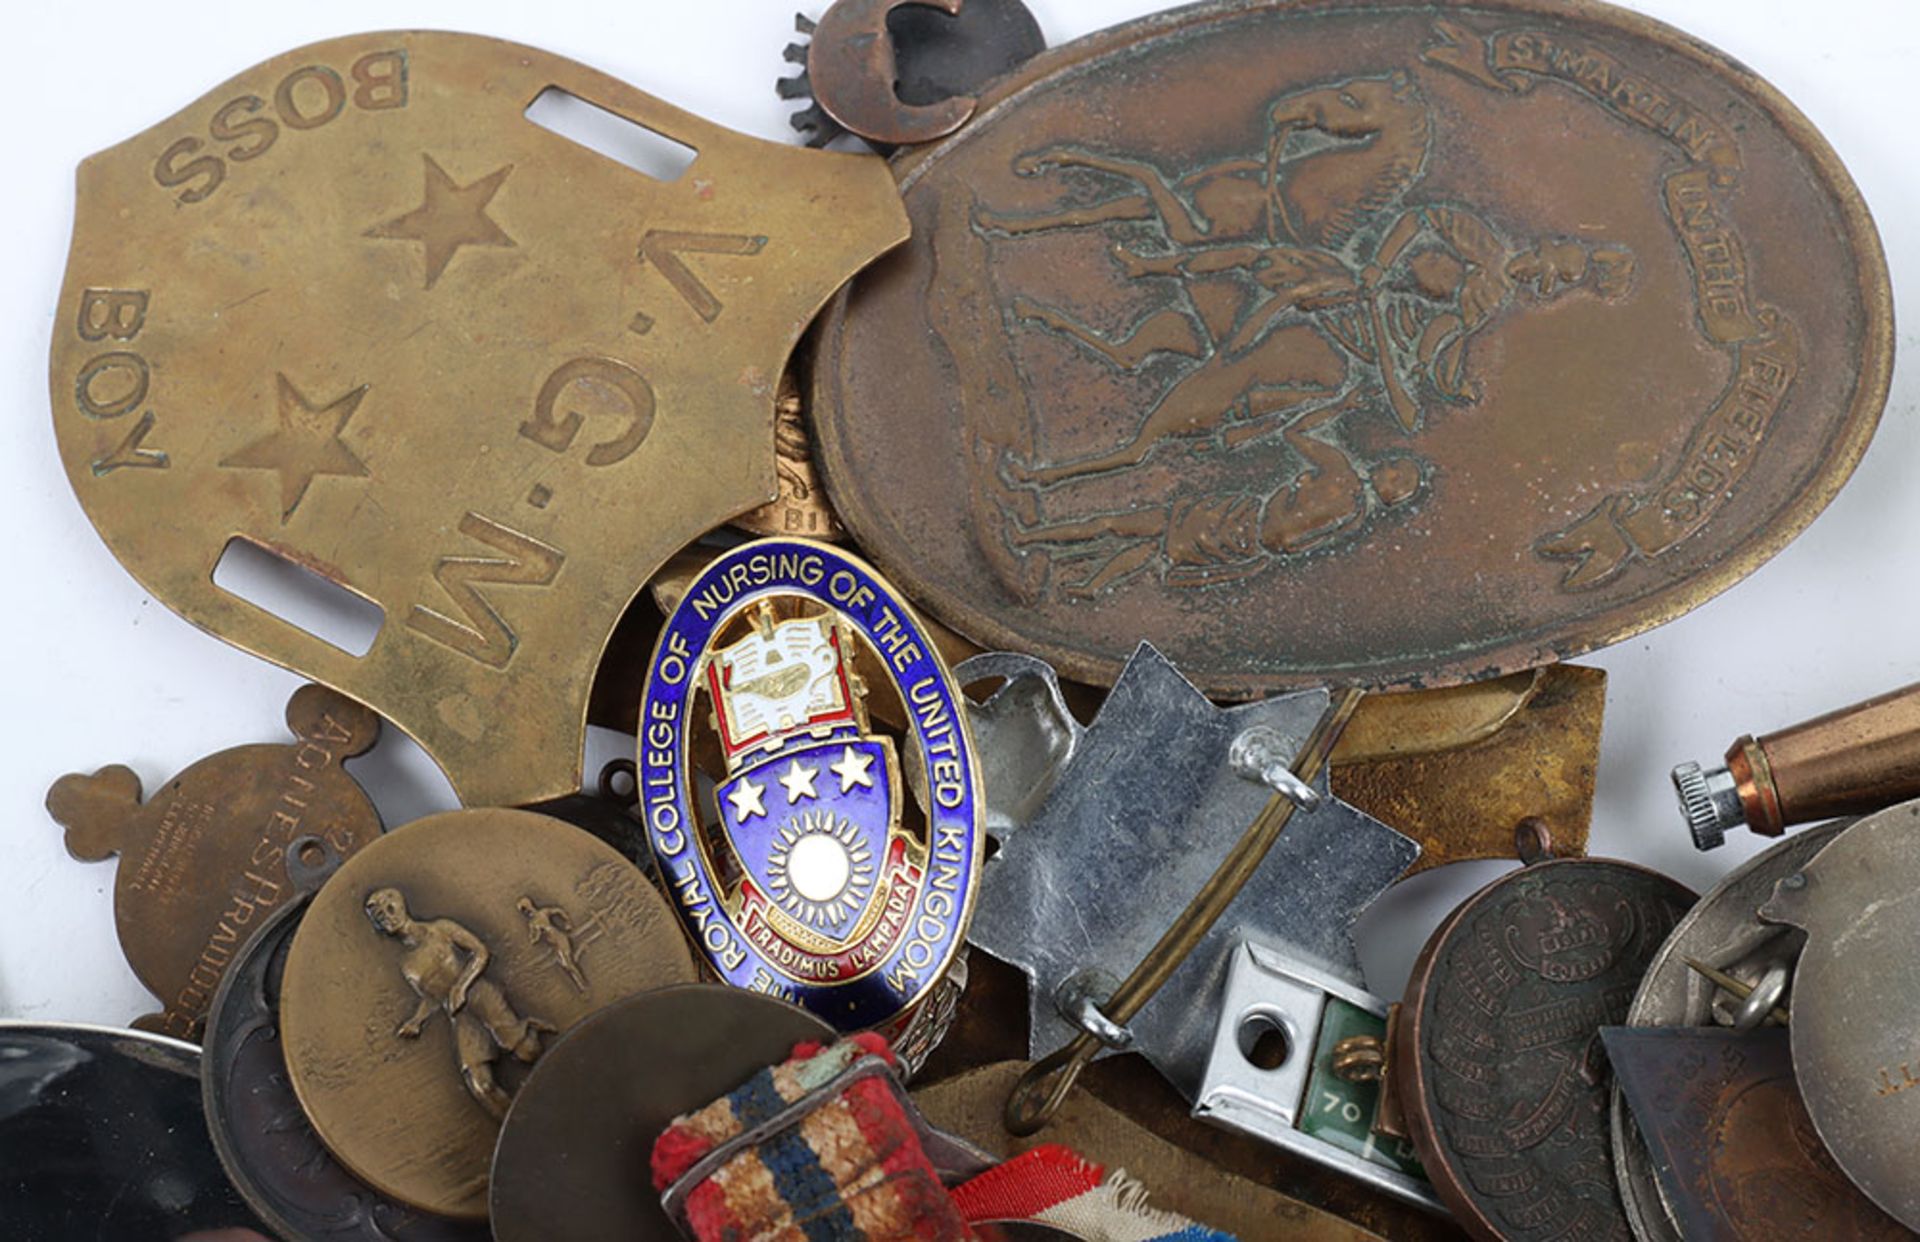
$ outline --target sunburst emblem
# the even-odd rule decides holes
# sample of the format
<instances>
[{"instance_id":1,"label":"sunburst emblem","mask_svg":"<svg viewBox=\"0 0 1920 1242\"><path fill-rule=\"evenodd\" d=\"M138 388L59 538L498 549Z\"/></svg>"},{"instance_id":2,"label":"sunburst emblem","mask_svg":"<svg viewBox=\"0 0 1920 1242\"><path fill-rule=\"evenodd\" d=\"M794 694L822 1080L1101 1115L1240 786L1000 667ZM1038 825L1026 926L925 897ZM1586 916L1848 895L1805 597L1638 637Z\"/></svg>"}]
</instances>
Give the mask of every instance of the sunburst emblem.
<instances>
[{"instance_id":1,"label":"sunburst emblem","mask_svg":"<svg viewBox=\"0 0 1920 1242\"><path fill-rule=\"evenodd\" d=\"M772 898L791 916L813 928L824 929L837 925L865 907L872 890L874 867L870 849L851 820L827 811L809 811L781 827L768 855L767 866Z\"/></svg>"}]
</instances>

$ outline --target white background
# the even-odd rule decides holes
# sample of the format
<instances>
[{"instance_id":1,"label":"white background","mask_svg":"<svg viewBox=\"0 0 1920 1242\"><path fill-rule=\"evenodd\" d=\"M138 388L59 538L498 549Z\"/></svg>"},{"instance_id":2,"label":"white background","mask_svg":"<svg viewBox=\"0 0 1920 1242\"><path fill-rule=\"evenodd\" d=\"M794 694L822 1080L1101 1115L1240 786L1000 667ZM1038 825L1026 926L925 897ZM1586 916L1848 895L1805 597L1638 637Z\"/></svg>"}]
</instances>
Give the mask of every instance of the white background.
<instances>
[{"instance_id":1,"label":"white background","mask_svg":"<svg viewBox=\"0 0 1920 1242\"><path fill-rule=\"evenodd\" d=\"M411 26L469 30L535 44L588 63L725 125L766 138L787 138L786 106L772 94L796 0L544 0L268 4L26 0L6 6L5 177L12 189L0 201L0 235L10 239L0 297L0 524L7 567L0 621L5 750L0 773L0 1017L121 1023L154 1007L119 955L111 911L114 865L74 862L41 801L58 775L124 761L153 789L195 760L227 745L285 739L281 710L297 679L191 628L144 594L96 538L59 468L49 414L46 355L71 223L73 168L81 158L157 123L244 68L304 43L361 30ZM1679 759L1716 757L1738 733L1767 730L1920 678L1912 533L1920 530L1920 487L1915 487L1915 356L1899 368L1883 426L1855 480L1807 534L1755 576L1683 620L1590 659L1612 674L1593 850L1649 864L1702 889L1761 844L1748 833L1713 855L1695 853L1676 813L1666 771ZM1920 72L1920 5L1904 0L1636 0L1636 6L1718 46L1778 85L1824 131L1857 178L1883 229L1897 295L1913 291L1920 265L1920 167L1913 148L1914 79ZM1499 869L1474 863L1422 877L1369 918L1365 946L1376 990L1397 995L1413 955L1443 911ZM445 781L412 743L390 728L378 750L353 767L392 826L454 804ZM1164 6L1157 0L1029 0L1053 44ZM618 740L600 737L594 759L619 752Z\"/></svg>"}]
</instances>

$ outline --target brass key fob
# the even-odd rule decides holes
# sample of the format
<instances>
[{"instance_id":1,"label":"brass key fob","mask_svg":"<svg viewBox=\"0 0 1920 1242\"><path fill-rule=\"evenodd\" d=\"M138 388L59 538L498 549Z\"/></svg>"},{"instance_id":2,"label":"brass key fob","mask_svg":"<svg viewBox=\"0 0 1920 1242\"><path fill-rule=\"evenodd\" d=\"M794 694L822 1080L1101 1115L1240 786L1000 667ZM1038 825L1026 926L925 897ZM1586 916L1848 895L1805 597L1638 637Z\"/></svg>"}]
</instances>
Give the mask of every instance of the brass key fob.
<instances>
[{"instance_id":1,"label":"brass key fob","mask_svg":"<svg viewBox=\"0 0 1920 1242\"><path fill-rule=\"evenodd\" d=\"M589 684L609 632L652 571L695 536L775 497L775 389L797 337L837 286L909 231L895 185L879 159L807 152L727 132L605 75L536 49L458 33L384 32L312 44L248 70L154 128L82 164L76 228L51 359L54 419L70 483L110 549L153 595L213 634L363 700L421 742L469 804L521 805L577 791ZM365 651L345 650L215 584L214 570L234 542L255 547L379 607L382 622ZM697 153L675 179L661 180L537 124L527 110L549 92Z\"/></svg>"}]
</instances>

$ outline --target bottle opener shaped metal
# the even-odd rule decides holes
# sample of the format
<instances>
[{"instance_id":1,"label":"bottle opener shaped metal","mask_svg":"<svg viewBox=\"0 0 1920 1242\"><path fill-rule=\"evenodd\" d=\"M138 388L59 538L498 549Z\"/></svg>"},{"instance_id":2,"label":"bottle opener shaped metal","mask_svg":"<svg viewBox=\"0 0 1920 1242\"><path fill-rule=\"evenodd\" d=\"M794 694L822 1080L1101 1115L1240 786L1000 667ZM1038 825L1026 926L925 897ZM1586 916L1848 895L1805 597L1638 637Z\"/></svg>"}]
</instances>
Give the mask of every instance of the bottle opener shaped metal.
<instances>
[{"instance_id":1,"label":"bottle opener shaped metal","mask_svg":"<svg viewBox=\"0 0 1920 1242\"><path fill-rule=\"evenodd\" d=\"M78 859L95 862L120 854L115 890L115 916L120 943L134 972L165 1008L135 1020L136 1027L196 1042L219 981L249 936L292 891L283 848L297 836L317 836L341 856L350 856L383 832L378 813L360 786L340 765L374 745L381 725L375 713L321 686L298 689L287 703L286 720L296 742L240 746L217 753L188 767L144 803L139 777L122 764L60 778L46 795L47 810L66 830L67 850Z\"/></svg>"},{"instance_id":2,"label":"bottle opener shaped metal","mask_svg":"<svg viewBox=\"0 0 1920 1242\"><path fill-rule=\"evenodd\" d=\"M1611 1070L1652 1153L1663 1201L1681 1238L1749 1242L1788 1237L1837 1242L1901 1242L1914 1236L1875 1207L1844 1175L1814 1129L1794 1076L1788 1032L1779 1029L1739 1032L1723 1028L1614 1028L1602 1030Z\"/></svg>"},{"instance_id":3,"label":"bottle opener shaped metal","mask_svg":"<svg viewBox=\"0 0 1920 1242\"><path fill-rule=\"evenodd\" d=\"M1909 802L1861 819L1793 874L1781 879L1759 916L1805 930L1808 940L1793 970L1793 1019L1790 1025L1794 1069L1813 1124L1848 1177L1883 1210L1909 1228L1920 1232L1920 1182L1914 1175L1915 1136L1920 1133L1920 960L1914 949L1920 942L1920 856L1913 847L1920 836L1920 802Z\"/></svg>"},{"instance_id":4,"label":"bottle opener shaped metal","mask_svg":"<svg viewBox=\"0 0 1920 1242\"><path fill-rule=\"evenodd\" d=\"M1327 692L1307 692L1229 709L1214 707L1159 652L1143 644L1086 731L1070 742L1071 752L1029 823L1002 834L999 852L990 860L970 938L978 948L1025 971L1029 978L1030 1056L1039 1059L1099 1021L1103 1000L1156 945L1171 917L1193 899L1235 844L1236 829L1254 821L1274 794L1257 771L1291 761L1329 706ZM1313 786L1321 807L1294 820L1224 914L1124 1031L1108 1031L1109 1043L1140 1051L1191 1100L1200 1088L1212 1039L1212 1015L1234 948L1242 939L1282 947L1357 988L1363 980L1350 929L1362 911L1411 866L1419 852L1416 843L1328 795L1324 771ZM1258 749L1267 763L1238 762Z\"/></svg>"},{"instance_id":5,"label":"bottle opener shaped metal","mask_svg":"<svg viewBox=\"0 0 1920 1242\"><path fill-rule=\"evenodd\" d=\"M770 538L736 548L702 570L668 618L653 657L642 704L638 762L641 807L659 872L690 935L722 980L796 1002L849 1033L908 1019L933 993L962 947L979 886L984 845L982 779L960 694L936 647L908 604L859 560L829 544ZM904 727L878 728L883 715Z\"/></svg>"},{"instance_id":6,"label":"bottle opener shaped metal","mask_svg":"<svg viewBox=\"0 0 1920 1242\"><path fill-rule=\"evenodd\" d=\"M111 550L155 596L207 631L363 700L422 743L469 804L523 805L578 790L588 692L601 647L649 573L695 536L775 497L774 392L792 347L818 308L854 271L907 236L908 224L886 166L876 158L807 152L730 133L605 75L536 49L460 33L364 34L300 48L245 72L167 121L81 165L75 234L50 363L55 426L71 484ZM337 646L215 585L214 568L232 542L255 545L381 608L381 626L361 654ZM697 153L677 177L664 181L552 131L526 114L545 95L557 110L598 111Z\"/></svg>"}]
</instances>

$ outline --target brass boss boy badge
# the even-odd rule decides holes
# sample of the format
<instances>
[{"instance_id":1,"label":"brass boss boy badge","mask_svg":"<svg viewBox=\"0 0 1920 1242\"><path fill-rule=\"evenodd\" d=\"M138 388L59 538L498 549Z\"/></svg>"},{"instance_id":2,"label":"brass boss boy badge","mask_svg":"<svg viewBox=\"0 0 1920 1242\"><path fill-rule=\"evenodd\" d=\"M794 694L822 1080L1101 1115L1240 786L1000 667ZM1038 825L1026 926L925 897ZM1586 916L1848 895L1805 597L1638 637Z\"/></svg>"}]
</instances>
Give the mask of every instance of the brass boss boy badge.
<instances>
[{"instance_id":1,"label":"brass boss boy badge","mask_svg":"<svg viewBox=\"0 0 1920 1242\"><path fill-rule=\"evenodd\" d=\"M972 909L983 842L979 777L959 697L950 674L908 604L868 567L837 549L804 540L770 539L739 547L706 568L671 615L653 656L641 712L639 763L643 808L654 853L683 920L716 971L730 984L782 996L851 1031L883 1024L915 1005L941 977L962 941ZM876 730L873 719L905 722L898 737Z\"/></svg>"}]
</instances>

